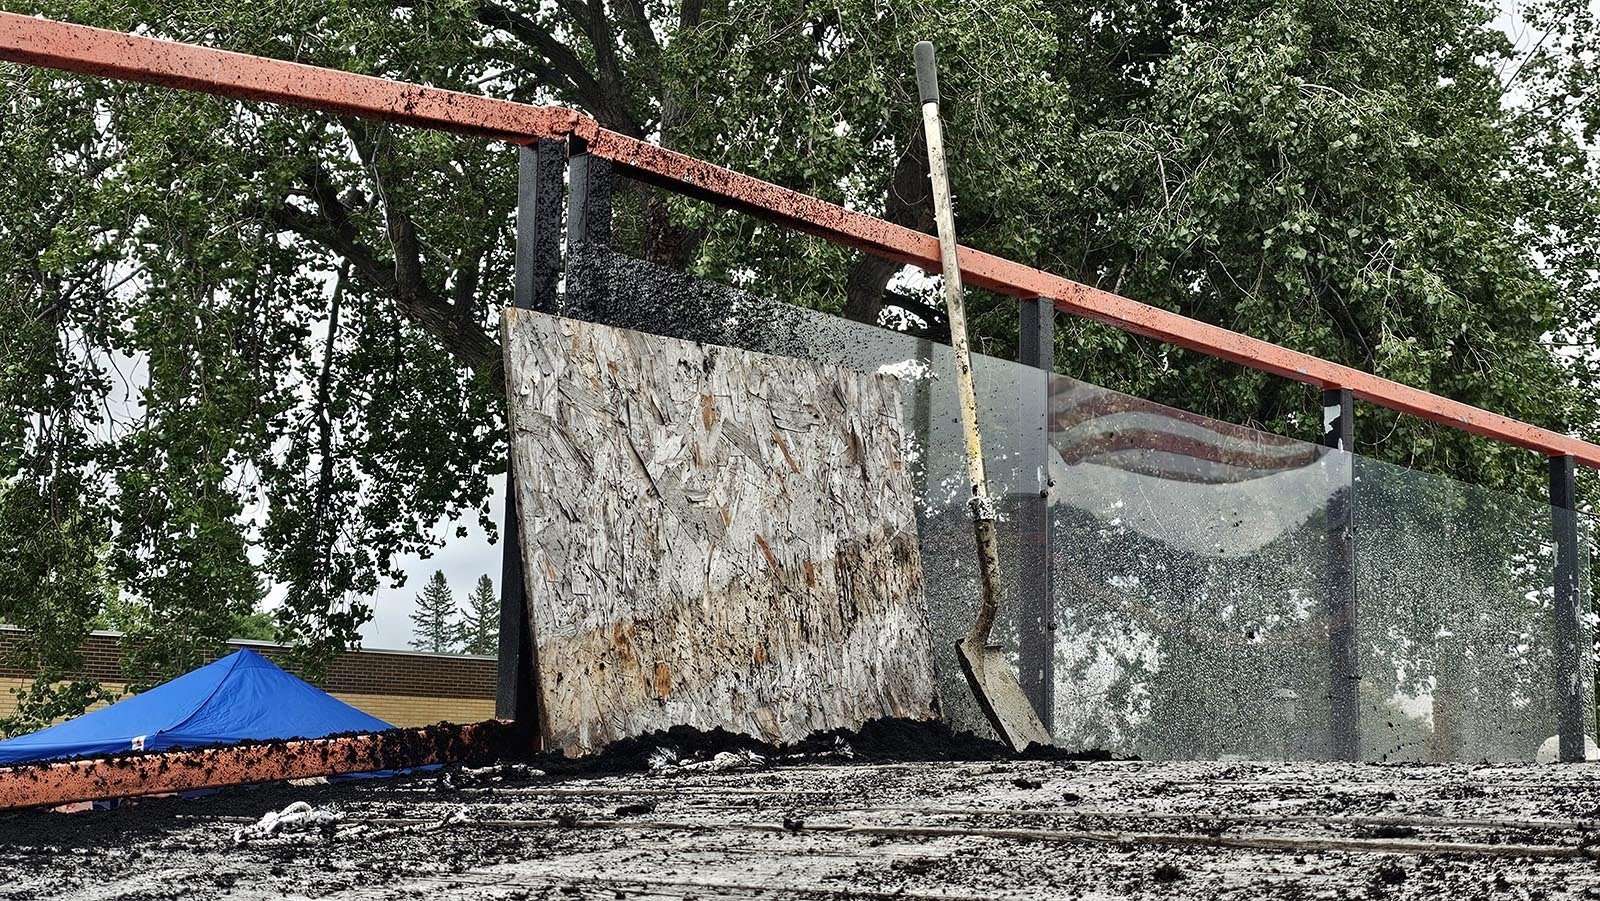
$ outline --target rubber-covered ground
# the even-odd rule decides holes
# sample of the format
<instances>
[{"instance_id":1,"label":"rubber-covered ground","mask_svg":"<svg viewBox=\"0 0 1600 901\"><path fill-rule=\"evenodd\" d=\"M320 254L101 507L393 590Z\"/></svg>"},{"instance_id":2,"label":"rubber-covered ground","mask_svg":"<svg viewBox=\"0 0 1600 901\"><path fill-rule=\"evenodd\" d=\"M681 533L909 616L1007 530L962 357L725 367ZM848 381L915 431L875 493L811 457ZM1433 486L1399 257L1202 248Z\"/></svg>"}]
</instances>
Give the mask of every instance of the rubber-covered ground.
<instances>
[{"instance_id":1,"label":"rubber-covered ground","mask_svg":"<svg viewBox=\"0 0 1600 901\"><path fill-rule=\"evenodd\" d=\"M70 815L41 812L0 813L0 899L311 898L396 899L658 898L1335 898L1518 899L1600 897L1600 869L1588 849L1600 821L1600 763L1560 767L1384 766L1288 763L1159 763L1093 760L891 760L907 754L845 753L846 744L819 744L775 762L683 736L638 744L602 764L539 776L511 766L477 774L453 770L392 780L238 788L195 799L148 799L112 810ZM236 838L242 828L298 800L336 817L310 829ZM643 771L658 744L676 751L681 763Z\"/></svg>"}]
</instances>

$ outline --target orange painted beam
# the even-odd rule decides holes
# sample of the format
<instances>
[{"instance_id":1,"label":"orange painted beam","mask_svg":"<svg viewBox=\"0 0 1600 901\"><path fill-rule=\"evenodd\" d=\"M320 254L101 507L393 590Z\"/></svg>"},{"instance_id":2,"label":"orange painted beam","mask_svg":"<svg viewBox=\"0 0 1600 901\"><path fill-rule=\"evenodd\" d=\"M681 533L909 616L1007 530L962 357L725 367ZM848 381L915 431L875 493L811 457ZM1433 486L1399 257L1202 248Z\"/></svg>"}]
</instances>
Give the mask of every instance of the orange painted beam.
<instances>
[{"instance_id":1,"label":"orange painted beam","mask_svg":"<svg viewBox=\"0 0 1600 901\"><path fill-rule=\"evenodd\" d=\"M527 748L508 748L511 727L496 720L462 726L441 726L320 739L244 744L226 747L164 751L85 760L23 764L0 769L0 810L60 805L74 802L158 794L332 775L403 769L434 764L491 762L507 751L527 752Z\"/></svg>"},{"instance_id":2,"label":"orange painted beam","mask_svg":"<svg viewBox=\"0 0 1600 901\"><path fill-rule=\"evenodd\" d=\"M958 252L965 282L1019 298L1048 297L1059 310L1255 369L1325 388L1346 388L1364 400L1472 433L1554 456L1569 454L1590 468L1600 468L1600 448L1595 445L1349 367L1113 294L1045 271L964 246ZM589 151L613 160L631 175L878 255L937 273L941 269L936 237L844 208L810 196L603 129L584 119L574 133L589 142Z\"/></svg>"},{"instance_id":3,"label":"orange painted beam","mask_svg":"<svg viewBox=\"0 0 1600 901\"><path fill-rule=\"evenodd\" d=\"M0 12L0 59L91 75L382 120L479 137L525 143L539 137L562 137L571 131L580 114L563 108L533 106L324 68Z\"/></svg>"},{"instance_id":4,"label":"orange painted beam","mask_svg":"<svg viewBox=\"0 0 1600 901\"><path fill-rule=\"evenodd\" d=\"M730 208L932 272L940 270L936 238L795 191L601 128L595 120L566 109L534 106L281 61L8 14L0 12L0 59L260 101L273 102L524 144L543 138L578 137L589 152L617 163L626 174ZM1059 310L1235 363L1324 388L1347 388L1363 400L1479 435L1554 456L1570 455L1584 465L1600 470L1600 446L1120 296L987 253L962 246L959 259L967 282L1015 297L1048 297Z\"/></svg>"}]
</instances>

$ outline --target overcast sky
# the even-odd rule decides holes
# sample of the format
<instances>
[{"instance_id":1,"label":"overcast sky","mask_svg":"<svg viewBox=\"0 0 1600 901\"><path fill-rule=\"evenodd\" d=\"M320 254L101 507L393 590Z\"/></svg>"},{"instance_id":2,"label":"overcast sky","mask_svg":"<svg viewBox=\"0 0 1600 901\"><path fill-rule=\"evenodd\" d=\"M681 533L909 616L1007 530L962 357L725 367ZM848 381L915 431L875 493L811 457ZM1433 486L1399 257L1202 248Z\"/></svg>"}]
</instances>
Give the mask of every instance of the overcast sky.
<instances>
[{"instance_id":1,"label":"overcast sky","mask_svg":"<svg viewBox=\"0 0 1600 901\"><path fill-rule=\"evenodd\" d=\"M380 590L373 600L374 618L361 631L364 648L405 649L412 635L411 615L415 598L434 571L443 571L460 606L480 576L488 574L499 590L502 558L500 544L490 545L487 536L478 525L476 516L468 516L457 522L436 526L435 534L448 537L445 546L427 560L413 556L402 558L401 567L408 575L405 588ZM494 522L503 522L503 499L504 479L500 476L492 502ZM454 538L454 527L464 524L468 531L466 537Z\"/></svg>"}]
</instances>

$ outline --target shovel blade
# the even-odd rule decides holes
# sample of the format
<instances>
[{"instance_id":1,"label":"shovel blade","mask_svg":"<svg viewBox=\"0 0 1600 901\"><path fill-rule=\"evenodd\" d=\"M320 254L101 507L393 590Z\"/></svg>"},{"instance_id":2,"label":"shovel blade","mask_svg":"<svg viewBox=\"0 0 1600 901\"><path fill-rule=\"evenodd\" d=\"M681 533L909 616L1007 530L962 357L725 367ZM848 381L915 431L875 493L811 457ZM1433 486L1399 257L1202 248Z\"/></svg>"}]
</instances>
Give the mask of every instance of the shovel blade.
<instances>
[{"instance_id":1,"label":"shovel blade","mask_svg":"<svg viewBox=\"0 0 1600 901\"><path fill-rule=\"evenodd\" d=\"M958 641L956 649L963 671L983 712L1004 743L1014 752L1024 750L1031 744L1053 746L1053 739L1025 694L1003 650L968 641Z\"/></svg>"}]
</instances>

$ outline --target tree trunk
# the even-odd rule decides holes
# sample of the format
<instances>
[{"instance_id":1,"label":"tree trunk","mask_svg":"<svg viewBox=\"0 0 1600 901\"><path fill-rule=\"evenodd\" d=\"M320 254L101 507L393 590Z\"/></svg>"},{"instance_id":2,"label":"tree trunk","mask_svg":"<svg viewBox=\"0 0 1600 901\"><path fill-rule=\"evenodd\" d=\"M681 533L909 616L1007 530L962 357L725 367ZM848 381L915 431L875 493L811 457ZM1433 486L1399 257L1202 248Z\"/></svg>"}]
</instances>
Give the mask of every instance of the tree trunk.
<instances>
[{"instance_id":1,"label":"tree trunk","mask_svg":"<svg viewBox=\"0 0 1600 901\"><path fill-rule=\"evenodd\" d=\"M888 193L885 211L887 220L899 225L930 233L935 229L931 191L927 175L928 167L925 145L919 130L906 144L906 149L897 160ZM903 264L863 253L852 268L847 281L847 296L844 311L846 318L869 324L876 324L883 305L884 292L893 276L903 268Z\"/></svg>"}]
</instances>

